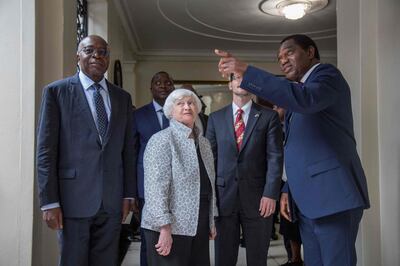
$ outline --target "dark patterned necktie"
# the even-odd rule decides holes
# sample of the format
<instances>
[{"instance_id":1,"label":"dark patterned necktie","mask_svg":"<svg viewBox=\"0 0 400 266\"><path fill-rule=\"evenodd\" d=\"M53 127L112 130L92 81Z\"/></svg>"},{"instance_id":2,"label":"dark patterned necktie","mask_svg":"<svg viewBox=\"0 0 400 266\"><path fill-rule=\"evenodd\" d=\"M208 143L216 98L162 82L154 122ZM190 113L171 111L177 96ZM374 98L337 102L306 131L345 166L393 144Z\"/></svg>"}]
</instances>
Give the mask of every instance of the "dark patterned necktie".
<instances>
[{"instance_id":1,"label":"dark patterned necktie","mask_svg":"<svg viewBox=\"0 0 400 266\"><path fill-rule=\"evenodd\" d=\"M103 88L99 84L95 83L92 87L94 88L93 100L97 116L97 126L100 137L101 135L102 142L104 141L106 134L108 126L108 119L107 115L103 98L100 92Z\"/></svg>"},{"instance_id":2,"label":"dark patterned necktie","mask_svg":"<svg viewBox=\"0 0 400 266\"><path fill-rule=\"evenodd\" d=\"M242 118L243 111L242 109L238 109L237 114L234 125L236 140L237 148L239 151L243 140L243 139L245 128L243 117Z\"/></svg>"},{"instance_id":3,"label":"dark patterned necktie","mask_svg":"<svg viewBox=\"0 0 400 266\"><path fill-rule=\"evenodd\" d=\"M168 127L169 125L169 121L166 117L163 111L163 109L160 109L159 112L162 113L162 127L160 128L164 129Z\"/></svg>"}]
</instances>

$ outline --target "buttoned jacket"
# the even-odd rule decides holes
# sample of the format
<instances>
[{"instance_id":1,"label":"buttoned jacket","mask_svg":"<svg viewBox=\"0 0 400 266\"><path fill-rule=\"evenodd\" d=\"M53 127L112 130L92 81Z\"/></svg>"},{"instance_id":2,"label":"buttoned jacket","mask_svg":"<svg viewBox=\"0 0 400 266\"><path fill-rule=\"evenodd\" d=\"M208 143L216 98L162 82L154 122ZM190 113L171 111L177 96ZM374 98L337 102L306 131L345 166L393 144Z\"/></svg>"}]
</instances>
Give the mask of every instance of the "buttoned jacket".
<instances>
[{"instance_id":1,"label":"buttoned jacket","mask_svg":"<svg viewBox=\"0 0 400 266\"><path fill-rule=\"evenodd\" d=\"M357 208L366 208L370 207L366 178L356 148L356 143L353 130L353 121L351 103L350 89L345 79L337 68L329 64L319 64L303 84L292 82L256 68L249 66L243 77L240 87L258 96L266 99L286 109L285 166L288 180L287 184L290 192L297 206L303 215L311 219L319 218Z\"/></svg>"},{"instance_id":2,"label":"buttoned jacket","mask_svg":"<svg viewBox=\"0 0 400 266\"><path fill-rule=\"evenodd\" d=\"M81 218L94 216L101 207L109 214L117 215L121 214L122 199L136 197L135 191L136 183L134 174L135 166L132 160L134 156L134 148L132 118L132 105L130 95L122 89L107 82L111 106L111 115L106 135L103 141L101 140L81 83L78 74L71 77L51 83L44 88L38 125L37 142L37 176L40 202L40 206L59 202L63 212L63 216L67 218Z\"/></svg>"}]
</instances>

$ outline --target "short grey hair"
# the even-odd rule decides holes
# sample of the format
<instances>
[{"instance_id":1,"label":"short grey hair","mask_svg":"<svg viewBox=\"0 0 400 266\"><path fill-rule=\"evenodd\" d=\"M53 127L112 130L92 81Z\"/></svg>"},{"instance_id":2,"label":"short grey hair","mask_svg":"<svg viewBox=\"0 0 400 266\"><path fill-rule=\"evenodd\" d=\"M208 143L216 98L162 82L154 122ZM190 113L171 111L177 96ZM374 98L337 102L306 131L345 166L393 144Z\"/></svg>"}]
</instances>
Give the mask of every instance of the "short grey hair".
<instances>
[{"instance_id":1,"label":"short grey hair","mask_svg":"<svg viewBox=\"0 0 400 266\"><path fill-rule=\"evenodd\" d=\"M167 98L163 107L163 111L165 115L168 119L171 119L174 104L176 101L185 97L190 97L193 99L198 111L198 113L200 113L202 105L200 100L197 95L193 92L187 89L175 89Z\"/></svg>"}]
</instances>

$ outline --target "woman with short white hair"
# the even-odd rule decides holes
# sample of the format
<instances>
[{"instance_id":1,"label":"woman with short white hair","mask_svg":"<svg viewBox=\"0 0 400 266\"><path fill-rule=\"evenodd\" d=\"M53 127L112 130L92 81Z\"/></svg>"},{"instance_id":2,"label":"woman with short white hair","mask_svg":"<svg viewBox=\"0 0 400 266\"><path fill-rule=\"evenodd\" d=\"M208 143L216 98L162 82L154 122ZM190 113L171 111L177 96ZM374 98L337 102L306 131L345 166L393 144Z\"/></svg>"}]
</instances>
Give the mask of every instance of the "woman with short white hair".
<instances>
[{"instance_id":1,"label":"woman with short white hair","mask_svg":"<svg viewBox=\"0 0 400 266\"><path fill-rule=\"evenodd\" d=\"M144 156L144 189L146 200L143 210L141 226L144 230L146 241L148 264L152 266L160 266L164 265L179 266L197 265L205 266L210 265L209 246L209 239L214 239L216 235L214 220L217 213L214 182L215 178L214 161L212 151L208 140L201 135L195 125L195 121L201 108L201 102L193 92L185 89L176 89L167 98L163 108L165 116L171 121L169 127L153 135L147 144Z\"/></svg>"}]
</instances>

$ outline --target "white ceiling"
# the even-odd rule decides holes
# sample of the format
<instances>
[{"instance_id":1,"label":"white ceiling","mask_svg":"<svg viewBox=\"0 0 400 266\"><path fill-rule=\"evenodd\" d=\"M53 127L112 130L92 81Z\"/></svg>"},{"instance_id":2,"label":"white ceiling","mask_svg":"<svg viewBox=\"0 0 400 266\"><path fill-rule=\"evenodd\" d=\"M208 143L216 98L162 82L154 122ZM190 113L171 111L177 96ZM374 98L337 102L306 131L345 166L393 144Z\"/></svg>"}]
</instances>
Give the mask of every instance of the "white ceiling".
<instances>
[{"instance_id":1,"label":"white ceiling","mask_svg":"<svg viewBox=\"0 0 400 266\"><path fill-rule=\"evenodd\" d=\"M330 0L328 4L323 10L307 15L301 19L294 21L265 14L259 8L260 0L114 0L125 29L128 34L131 45L138 58L143 58L151 56L212 56L213 48L226 49L241 55L255 58L260 57L274 58L281 39L288 35L296 33L306 33L316 41L323 57L336 57L336 0Z\"/></svg>"}]
</instances>

